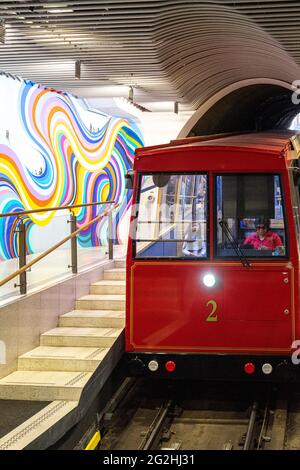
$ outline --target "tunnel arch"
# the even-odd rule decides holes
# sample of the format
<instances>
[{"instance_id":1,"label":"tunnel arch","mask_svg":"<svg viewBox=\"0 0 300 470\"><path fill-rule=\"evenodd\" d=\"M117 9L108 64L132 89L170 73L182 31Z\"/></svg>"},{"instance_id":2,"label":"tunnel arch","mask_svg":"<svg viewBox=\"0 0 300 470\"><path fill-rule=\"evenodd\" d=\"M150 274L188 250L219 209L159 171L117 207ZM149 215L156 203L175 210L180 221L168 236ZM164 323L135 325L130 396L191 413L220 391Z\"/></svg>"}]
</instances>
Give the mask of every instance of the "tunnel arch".
<instances>
[{"instance_id":1,"label":"tunnel arch","mask_svg":"<svg viewBox=\"0 0 300 470\"><path fill-rule=\"evenodd\" d=\"M260 131L275 129L284 129L288 128L294 118L300 111L300 105L294 104L292 98L295 88L290 84L279 80L278 79L255 79L243 80L228 86L218 92L201 105L197 111L193 114L182 129L178 137L212 134L227 132Z\"/></svg>"}]
</instances>

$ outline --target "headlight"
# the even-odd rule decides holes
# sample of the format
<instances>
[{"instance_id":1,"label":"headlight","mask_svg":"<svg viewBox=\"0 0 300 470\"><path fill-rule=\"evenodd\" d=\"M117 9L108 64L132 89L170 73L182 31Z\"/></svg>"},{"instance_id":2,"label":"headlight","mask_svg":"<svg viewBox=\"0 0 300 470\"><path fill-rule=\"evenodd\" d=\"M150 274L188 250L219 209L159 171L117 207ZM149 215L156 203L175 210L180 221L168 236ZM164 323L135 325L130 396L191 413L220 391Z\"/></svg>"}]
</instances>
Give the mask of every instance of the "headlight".
<instances>
[{"instance_id":1,"label":"headlight","mask_svg":"<svg viewBox=\"0 0 300 470\"><path fill-rule=\"evenodd\" d=\"M212 274L205 274L203 278L203 282L206 287L213 287L215 285L216 281L216 279L214 275Z\"/></svg>"}]
</instances>

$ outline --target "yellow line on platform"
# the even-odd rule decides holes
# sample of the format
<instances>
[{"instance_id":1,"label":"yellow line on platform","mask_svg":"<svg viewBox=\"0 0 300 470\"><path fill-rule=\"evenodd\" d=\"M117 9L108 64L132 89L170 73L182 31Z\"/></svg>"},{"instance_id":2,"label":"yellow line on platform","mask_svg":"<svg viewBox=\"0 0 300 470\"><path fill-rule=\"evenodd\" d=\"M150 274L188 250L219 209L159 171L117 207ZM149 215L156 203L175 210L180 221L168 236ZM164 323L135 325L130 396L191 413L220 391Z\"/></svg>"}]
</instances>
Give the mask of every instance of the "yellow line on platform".
<instances>
[{"instance_id":1,"label":"yellow line on platform","mask_svg":"<svg viewBox=\"0 0 300 470\"><path fill-rule=\"evenodd\" d=\"M95 450L95 449L97 446L101 439L100 433L98 430L93 436L84 450Z\"/></svg>"}]
</instances>

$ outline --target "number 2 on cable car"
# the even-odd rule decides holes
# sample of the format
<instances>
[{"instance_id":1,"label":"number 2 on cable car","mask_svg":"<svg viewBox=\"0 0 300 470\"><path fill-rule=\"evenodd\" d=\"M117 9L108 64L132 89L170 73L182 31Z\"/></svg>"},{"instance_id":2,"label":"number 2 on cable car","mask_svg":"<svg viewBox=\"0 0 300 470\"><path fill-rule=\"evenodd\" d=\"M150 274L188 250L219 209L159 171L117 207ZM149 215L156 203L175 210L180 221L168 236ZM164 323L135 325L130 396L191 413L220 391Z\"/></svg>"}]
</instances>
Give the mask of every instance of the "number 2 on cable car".
<instances>
[{"instance_id":1,"label":"number 2 on cable car","mask_svg":"<svg viewBox=\"0 0 300 470\"><path fill-rule=\"evenodd\" d=\"M211 306L212 309L210 313L206 319L207 322L217 322L218 320L218 315L216 314L217 308L218 306L216 301L214 300L209 300L206 305L207 307Z\"/></svg>"}]
</instances>

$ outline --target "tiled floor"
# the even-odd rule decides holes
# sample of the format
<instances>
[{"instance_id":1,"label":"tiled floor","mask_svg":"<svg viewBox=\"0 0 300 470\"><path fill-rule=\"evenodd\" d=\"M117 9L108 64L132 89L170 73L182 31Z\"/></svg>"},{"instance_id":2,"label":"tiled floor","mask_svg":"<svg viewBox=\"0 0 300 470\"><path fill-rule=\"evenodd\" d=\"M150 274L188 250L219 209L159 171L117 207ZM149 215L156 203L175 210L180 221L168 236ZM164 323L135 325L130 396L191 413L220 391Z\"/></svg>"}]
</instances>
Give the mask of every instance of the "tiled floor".
<instances>
[{"instance_id":1,"label":"tiled floor","mask_svg":"<svg viewBox=\"0 0 300 470\"><path fill-rule=\"evenodd\" d=\"M59 249L42 260L32 267L30 272L27 273L27 293L34 292L43 287L49 286L54 283L72 276L71 269L67 267L71 262L69 249ZM107 251L107 247L85 248L78 247L78 271L81 272L95 265L108 257ZM19 289L13 286L19 282L17 277L0 288L0 306L8 300L11 300L19 297ZM14 259L0 262L0 280L18 269L18 260ZM125 256L127 246L123 245L116 245L114 248L114 258L121 258ZM27 263L35 258L38 254L27 256Z\"/></svg>"}]
</instances>

